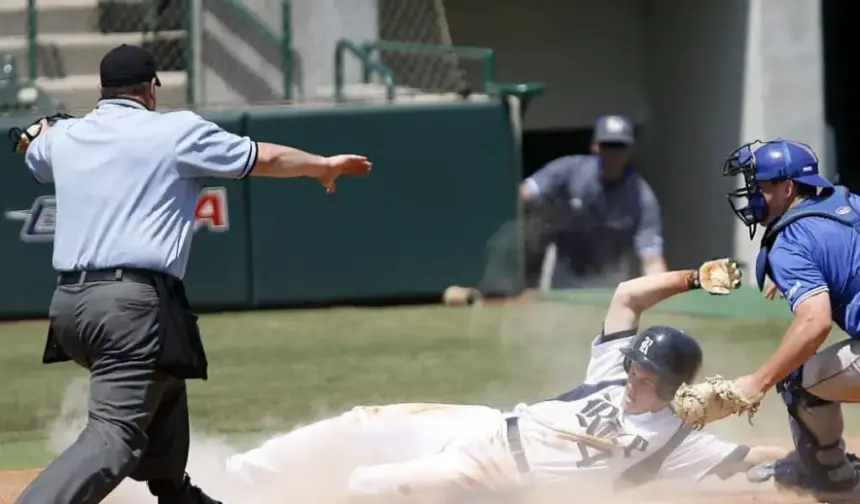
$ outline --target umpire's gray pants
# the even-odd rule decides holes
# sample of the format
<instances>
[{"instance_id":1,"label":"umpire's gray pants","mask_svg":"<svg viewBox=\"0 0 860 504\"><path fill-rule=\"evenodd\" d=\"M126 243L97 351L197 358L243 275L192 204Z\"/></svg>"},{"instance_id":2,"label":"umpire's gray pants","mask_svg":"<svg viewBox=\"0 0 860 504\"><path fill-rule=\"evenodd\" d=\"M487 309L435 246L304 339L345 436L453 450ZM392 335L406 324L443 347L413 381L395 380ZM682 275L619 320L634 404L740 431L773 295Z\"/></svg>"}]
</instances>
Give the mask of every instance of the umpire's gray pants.
<instances>
[{"instance_id":1,"label":"umpire's gray pants","mask_svg":"<svg viewBox=\"0 0 860 504\"><path fill-rule=\"evenodd\" d=\"M180 488L183 482L189 447L189 425L185 382L157 373L155 366L158 348L159 300L153 286L130 282L101 282L81 285L58 286L49 309L57 344L78 364L90 370L91 381L88 423L78 439L39 475L17 500L17 504L93 504L101 502L126 477L159 485Z\"/></svg>"}]
</instances>

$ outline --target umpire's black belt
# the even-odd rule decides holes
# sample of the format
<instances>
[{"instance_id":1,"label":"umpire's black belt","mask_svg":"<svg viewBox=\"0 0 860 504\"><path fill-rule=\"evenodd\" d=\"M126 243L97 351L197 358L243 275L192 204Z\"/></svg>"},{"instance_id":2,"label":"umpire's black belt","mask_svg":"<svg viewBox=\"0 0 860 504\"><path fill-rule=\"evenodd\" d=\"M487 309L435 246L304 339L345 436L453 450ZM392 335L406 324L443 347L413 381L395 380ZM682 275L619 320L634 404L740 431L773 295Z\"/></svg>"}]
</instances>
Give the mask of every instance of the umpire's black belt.
<instances>
[{"instance_id":1,"label":"umpire's black belt","mask_svg":"<svg viewBox=\"0 0 860 504\"><path fill-rule=\"evenodd\" d=\"M518 469L520 473L526 473L530 471L530 467L524 452L522 441L518 424L518 416L510 416L506 418L506 425L507 439L509 451L516 463Z\"/></svg>"},{"instance_id":2,"label":"umpire's black belt","mask_svg":"<svg viewBox=\"0 0 860 504\"><path fill-rule=\"evenodd\" d=\"M58 276L58 285L80 285L88 283L101 282L126 281L154 285L157 280L169 278L171 276L164 273L151 270L136 268L110 268L106 269L102 269L75 271L68 271L60 272Z\"/></svg>"}]
</instances>

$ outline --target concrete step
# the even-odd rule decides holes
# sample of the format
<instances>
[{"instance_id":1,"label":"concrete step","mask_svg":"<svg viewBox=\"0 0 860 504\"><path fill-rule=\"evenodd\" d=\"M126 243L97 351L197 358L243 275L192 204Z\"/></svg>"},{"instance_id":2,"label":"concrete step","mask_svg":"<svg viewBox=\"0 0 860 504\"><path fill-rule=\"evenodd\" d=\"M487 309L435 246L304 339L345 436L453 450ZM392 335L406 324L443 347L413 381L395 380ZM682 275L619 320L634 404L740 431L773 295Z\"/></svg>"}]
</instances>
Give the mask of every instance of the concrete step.
<instances>
[{"instance_id":1,"label":"concrete step","mask_svg":"<svg viewBox=\"0 0 860 504\"><path fill-rule=\"evenodd\" d=\"M85 74L56 79L44 78L37 79L36 84L64 105L65 111L76 116L86 113L94 108L98 100L98 73ZM169 109L184 108L186 104L186 83L187 77L184 72L162 72L158 75L163 85L156 92L158 109Z\"/></svg>"},{"instance_id":2,"label":"concrete step","mask_svg":"<svg viewBox=\"0 0 860 504\"><path fill-rule=\"evenodd\" d=\"M39 33L79 33L98 31L99 12L97 0L37 0L38 4L37 29ZM0 35L14 37L18 36L25 37L28 29L27 0L0 0Z\"/></svg>"},{"instance_id":3,"label":"concrete step","mask_svg":"<svg viewBox=\"0 0 860 504\"><path fill-rule=\"evenodd\" d=\"M117 33L105 34L93 33L47 34L38 35L38 77L60 78L75 75L97 73L100 60L110 49L123 43L142 45L154 54L160 71L184 70L183 53L184 32L179 31L161 32L156 36L137 33ZM28 42L26 37L4 37L0 38L0 54L11 54L15 59L19 76L24 77L28 76L29 61L28 56Z\"/></svg>"},{"instance_id":4,"label":"concrete step","mask_svg":"<svg viewBox=\"0 0 860 504\"><path fill-rule=\"evenodd\" d=\"M143 31L143 21L149 15L154 28L161 30L178 30L183 28L184 18L181 0L164 0L159 5L163 8L158 12L154 11L151 3L141 0L37 0L38 11L37 20L37 30L40 34L97 32L104 33ZM28 24L27 0L0 0L0 36L26 36Z\"/></svg>"}]
</instances>

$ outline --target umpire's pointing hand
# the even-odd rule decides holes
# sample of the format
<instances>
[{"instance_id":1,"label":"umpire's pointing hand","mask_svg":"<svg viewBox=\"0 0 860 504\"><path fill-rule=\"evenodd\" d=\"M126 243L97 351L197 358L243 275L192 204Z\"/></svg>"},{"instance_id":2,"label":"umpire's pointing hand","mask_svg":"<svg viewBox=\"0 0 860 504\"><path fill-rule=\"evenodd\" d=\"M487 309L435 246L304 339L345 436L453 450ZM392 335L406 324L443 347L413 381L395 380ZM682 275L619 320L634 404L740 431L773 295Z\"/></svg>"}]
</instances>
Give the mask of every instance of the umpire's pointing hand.
<instances>
[{"instance_id":1,"label":"umpire's pointing hand","mask_svg":"<svg viewBox=\"0 0 860 504\"><path fill-rule=\"evenodd\" d=\"M372 164L366 157L355 155L337 155L326 158L328 165L325 174L318 179L325 189L328 194L332 194L335 190L336 180L340 175L361 176L366 176L371 172Z\"/></svg>"}]
</instances>

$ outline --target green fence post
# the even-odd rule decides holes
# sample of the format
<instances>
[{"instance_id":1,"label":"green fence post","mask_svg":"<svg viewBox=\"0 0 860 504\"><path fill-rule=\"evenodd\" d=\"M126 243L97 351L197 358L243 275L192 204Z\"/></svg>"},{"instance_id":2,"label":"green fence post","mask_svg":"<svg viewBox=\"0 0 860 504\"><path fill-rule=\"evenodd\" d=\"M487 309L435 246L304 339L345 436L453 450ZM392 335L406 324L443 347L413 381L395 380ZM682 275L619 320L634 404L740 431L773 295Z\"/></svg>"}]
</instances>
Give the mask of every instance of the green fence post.
<instances>
[{"instance_id":1,"label":"green fence post","mask_svg":"<svg viewBox=\"0 0 860 504\"><path fill-rule=\"evenodd\" d=\"M281 49L281 62L283 78L284 96L286 100L292 100L293 60L292 33L292 11L291 0L283 0L282 5L282 26Z\"/></svg>"},{"instance_id":2,"label":"green fence post","mask_svg":"<svg viewBox=\"0 0 860 504\"><path fill-rule=\"evenodd\" d=\"M27 14L28 24L28 76L31 83L35 82L38 75L37 66L38 68L38 21L36 0L28 0L28 10Z\"/></svg>"},{"instance_id":3,"label":"green fence post","mask_svg":"<svg viewBox=\"0 0 860 504\"><path fill-rule=\"evenodd\" d=\"M335 61L334 65L335 81L335 96L337 101L343 101L345 98L344 94L345 78L345 52L349 52L358 58L362 65L364 65L363 76L365 82L369 82L369 78L370 72L376 73L383 81L386 88L386 97L389 102L394 101L396 92L394 78L390 70L377 60L374 60L366 48L362 48L347 39L343 38L338 40L335 50Z\"/></svg>"},{"instance_id":4,"label":"green fence post","mask_svg":"<svg viewBox=\"0 0 860 504\"><path fill-rule=\"evenodd\" d=\"M495 63L495 54L491 49L486 55L484 59L484 76L485 86L493 86L496 84Z\"/></svg>"},{"instance_id":5,"label":"green fence post","mask_svg":"<svg viewBox=\"0 0 860 504\"><path fill-rule=\"evenodd\" d=\"M186 73L186 100L188 108L193 108L195 101L195 93L196 69L194 63L194 41L196 34L195 30L197 27L194 18L191 0L183 0L182 3L185 14L185 35L184 54Z\"/></svg>"}]
</instances>

